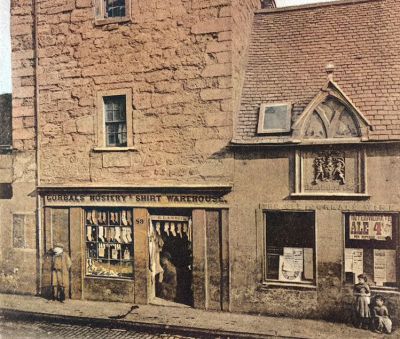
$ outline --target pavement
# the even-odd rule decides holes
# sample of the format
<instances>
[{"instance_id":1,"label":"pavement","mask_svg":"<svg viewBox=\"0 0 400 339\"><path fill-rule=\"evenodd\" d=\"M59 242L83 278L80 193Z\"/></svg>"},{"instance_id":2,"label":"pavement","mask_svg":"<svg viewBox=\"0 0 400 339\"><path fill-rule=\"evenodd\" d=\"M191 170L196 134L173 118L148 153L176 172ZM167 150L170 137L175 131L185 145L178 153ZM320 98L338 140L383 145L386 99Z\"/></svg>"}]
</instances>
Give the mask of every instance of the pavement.
<instances>
[{"instance_id":1,"label":"pavement","mask_svg":"<svg viewBox=\"0 0 400 339\"><path fill-rule=\"evenodd\" d=\"M156 333L168 333L176 335L183 335L201 338L280 338L356 338L400 338L400 332L395 332L390 335L381 335L365 330L357 329L348 324L332 323L320 320L298 319L279 317L272 317L222 312L214 312L189 308L149 305L134 305L130 303L74 300L67 300L63 303L48 300L40 297L5 294L0 294L0 314L5 318L29 319L31 321L49 321L61 323L88 324L92 326L139 330Z\"/></svg>"}]
</instances>

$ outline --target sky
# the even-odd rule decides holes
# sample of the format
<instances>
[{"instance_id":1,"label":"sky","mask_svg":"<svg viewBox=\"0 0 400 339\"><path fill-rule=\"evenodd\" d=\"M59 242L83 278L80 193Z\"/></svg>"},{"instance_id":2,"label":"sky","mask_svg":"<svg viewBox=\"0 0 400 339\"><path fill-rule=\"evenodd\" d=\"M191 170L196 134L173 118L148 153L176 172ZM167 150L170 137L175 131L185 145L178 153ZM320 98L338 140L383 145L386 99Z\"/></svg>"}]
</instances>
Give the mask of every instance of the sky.
<instances>
[{"instance_id":1,"label":"sky","mask_svg":"<svg viewBox=\"0 0 400 339\"><path fill-rule=\"evenodd\" d=\"M0 0L0 94L5 93L10 93L12 89L11 80L11 54L10 31L10 0ZM333 0L276 0L277 7L281 7L295 5L332 1Z\"/></svg>"}]
</instances>

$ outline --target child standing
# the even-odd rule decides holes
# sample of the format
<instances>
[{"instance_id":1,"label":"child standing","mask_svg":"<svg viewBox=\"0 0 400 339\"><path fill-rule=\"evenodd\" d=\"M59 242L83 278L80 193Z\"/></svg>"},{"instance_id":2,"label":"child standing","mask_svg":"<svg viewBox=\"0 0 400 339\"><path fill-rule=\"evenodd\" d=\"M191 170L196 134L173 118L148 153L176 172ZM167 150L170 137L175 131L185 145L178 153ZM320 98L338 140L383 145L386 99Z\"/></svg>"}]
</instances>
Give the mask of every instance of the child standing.
<instances>
[{"instance_id":1,"label":"child standing","mask_svg":"<svg viewBox=\"0 0 400 339\"><path fill-rule=\"evenodd\" d=\"M371 315L369 306L370 302L370 288L367 282L367 278L365 274L361 274L357 276L359 283L355 284L354 289L355 303L355 307L358 319L358 327L361 328L369 327Z\"/></svg>"},{"instance_id":2,"label":"child standing","mask_svg":"<svg viewBox=\"0 0 400 339\"><path fill-rule=\"evenodd\" d=\"M384 299L381 295L377 295L375 298L375 302L376 304L373 309L375 331L379 333L385 332L389 334L391 333L392 329L392 322L389 317L389 313L387 308L384 304Z\"/></svg>"}]
</instances>

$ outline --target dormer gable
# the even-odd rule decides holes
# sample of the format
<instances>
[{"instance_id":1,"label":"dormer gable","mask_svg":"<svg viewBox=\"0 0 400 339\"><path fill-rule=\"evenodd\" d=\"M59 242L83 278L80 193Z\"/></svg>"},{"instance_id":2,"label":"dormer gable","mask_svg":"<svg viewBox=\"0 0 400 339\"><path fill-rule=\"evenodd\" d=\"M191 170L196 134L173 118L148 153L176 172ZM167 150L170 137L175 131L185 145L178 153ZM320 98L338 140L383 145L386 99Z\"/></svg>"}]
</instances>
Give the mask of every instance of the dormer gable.
<instances>
[{"instance_id":1,"label":"dormer gable","mask_svg":"<svg viewBox=\"0 0 400 339\"><path fill-rule=\"evenodd\" d=\"M347 141L350 142L364 141L368 140L368 134L371 124L339 86L330 78L325 85L304 110L292 127L292 134L293 138L305 143L310 142L319 142L323 143L330 142L334 143Z\"/></svg>"}]
</instances>

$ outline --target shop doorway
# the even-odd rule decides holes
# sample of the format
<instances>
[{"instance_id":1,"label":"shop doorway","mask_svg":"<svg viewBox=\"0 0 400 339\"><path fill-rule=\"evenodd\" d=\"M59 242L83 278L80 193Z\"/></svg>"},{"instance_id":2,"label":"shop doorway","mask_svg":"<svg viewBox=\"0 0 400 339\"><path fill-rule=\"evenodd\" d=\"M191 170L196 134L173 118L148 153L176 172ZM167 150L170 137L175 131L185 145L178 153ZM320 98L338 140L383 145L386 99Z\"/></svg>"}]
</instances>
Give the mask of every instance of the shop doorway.
<instances>
[{"instance_id":1,"label":"shop doorway","mask_svg":"<svg viewBox=\"0 0 400 339\"><path fill-rule=\"evenodd\" d=\"M150 295L153 303L168 305L175 304L193 306L193 290L192 283L193 279L192 270L193 259L192 240L192 223L190 212L174 211L151 211L149 227L149 247L151 279Z\"/></svg>"}]
</instances>

